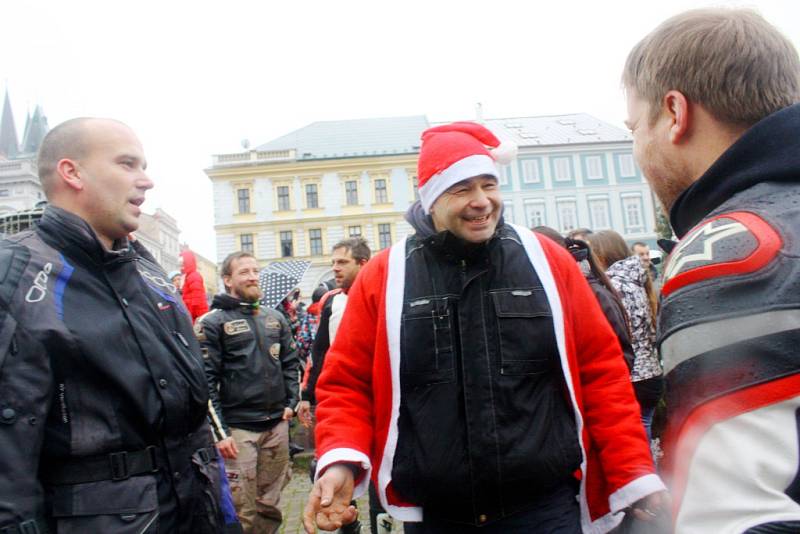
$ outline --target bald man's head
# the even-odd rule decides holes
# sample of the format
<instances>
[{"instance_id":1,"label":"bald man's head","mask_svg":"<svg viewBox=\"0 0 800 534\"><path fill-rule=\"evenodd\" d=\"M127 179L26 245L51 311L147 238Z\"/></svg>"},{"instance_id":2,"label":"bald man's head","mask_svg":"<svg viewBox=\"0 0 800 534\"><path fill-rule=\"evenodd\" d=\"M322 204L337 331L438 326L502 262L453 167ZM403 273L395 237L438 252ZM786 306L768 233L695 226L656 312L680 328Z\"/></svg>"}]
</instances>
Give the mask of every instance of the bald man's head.
<instances>
[{"instance_id":1,"label":"bald man's head","mask_svg":"<svg viewBox=\"0 0 800 534\"><path fill-rule=\"evenodd\" d=\"M124 124L112 119L102 119L87 117L81 117L65 121L49 131L43 140L38 155L38 173L42 187L47 198L51 197L56 179L56 170L58 162L63 159L79 160L87 156L91 149L93 141L92 123L109 123Z\"/></svg>"}]
</instances>

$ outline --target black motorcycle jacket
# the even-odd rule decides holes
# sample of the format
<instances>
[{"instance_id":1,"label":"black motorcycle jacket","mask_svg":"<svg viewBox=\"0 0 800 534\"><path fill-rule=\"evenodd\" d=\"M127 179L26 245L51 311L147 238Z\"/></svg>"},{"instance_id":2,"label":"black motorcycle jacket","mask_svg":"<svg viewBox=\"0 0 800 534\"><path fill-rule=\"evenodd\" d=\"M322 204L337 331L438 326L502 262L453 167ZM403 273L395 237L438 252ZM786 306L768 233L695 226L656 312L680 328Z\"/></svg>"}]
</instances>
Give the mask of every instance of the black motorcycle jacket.
<instances>
[{"instance_id":1,"label":"black motorcycle jacket","mask_svg":"<svg viewBox=\"0 0 800 534\"><path fill-rule=\"evenodd\" d=\"M792 525L770 523L770 528L794 532L799 528L800 474L782 481L765 475L774 472L797 473L796 447L781 445L783 437L796 444L798 433L797 403L800 398L800 289L800 103L769 115L746 131L696 182L682 193L671 209L670 220L680 240L665 263L658 340L665 367L668 422L665 438L665 467L670 477L684 482L673 490L673 498L681 502L684 489L733 487L719 508L711 491L702 504L684 500L676 527L679 531L683 521L706 521L713 515L719 522L702 524L712 531L723 531L724 505L763 519L763 525L778 518L793 520ZM761 409L773 415L768 424L755 424L747 418ZM703 469L721 455L731 471ZM694 472L685 468L692 462L699 466ZM706 473L698 483L696 473Z\"/></svg>"},{"instance_id":2,"label":"black motorcycle jacket","mask_svg":"<svg viewBox=\"0 0 800 534\"><path fill-rule=\"evenodd\" d=\"M106 250L86 221L60 208L48 206L37 229L16 234L0 244L0 481L0 531L27 532L33 520L55 532L214 532L222 530L219 468L206 419L208 394L198 345L181 299L163 271L142 246L119 239L112 251Z\"/></svg>"},{"instance_id":3,"label":"black motorcycle jacket","mask_svg":"<svg viewBox=\"0 0 800 534\"><path fill-rule=\"evenodd\" d=\"M210 396L225 432L232 426L281 420L286 407L294 409L299 401L299 360L297 348L286 320L278 310L257 307L226 294L216 295L212 303L212 310L197 320L194 331L202 347Z\"/></svg>"}]
</instances>

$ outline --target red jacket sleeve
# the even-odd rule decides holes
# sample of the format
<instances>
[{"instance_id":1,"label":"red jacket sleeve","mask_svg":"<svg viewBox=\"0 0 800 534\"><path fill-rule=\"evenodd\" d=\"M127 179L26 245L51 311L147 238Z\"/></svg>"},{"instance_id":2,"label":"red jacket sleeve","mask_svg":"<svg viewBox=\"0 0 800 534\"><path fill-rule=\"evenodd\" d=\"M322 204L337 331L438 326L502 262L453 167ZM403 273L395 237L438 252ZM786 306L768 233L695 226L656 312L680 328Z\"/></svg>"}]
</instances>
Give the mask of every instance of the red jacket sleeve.
<instances>
[{"instance_id":1,"label":"red jacket sleeve","mask_svg":"<svg viewBox=\"0 0 800 534\"><path fill-rule=\"evenodd\" d=\"M571 255L560 247L542 242L546 254L550 258L564 311L567 348L571 369L577 369L578 383L576 389L577 400L582 409L585 427L593 452L597 454L610 494L638 478L655 472L639 409L619 342L583 275Z\"/></svg>"},{"instance_id":2,"label":"red jacket sleeve","mask_svg":"<svg viewBox=\"0 0 800 534\"><path fill-rule=\"evenodd\" d=\"M373 438L373 365L385 359L376 357L376 352L385 354L386 346L385 329L377 328L381 321L385 321L385 314L381 307L384 299L387 250L374 258L362 268L348 294L347 306L333 343L328 351L316 389L318 422L316 428L317 453L320 458L332 449L349 448L370 456Z\"/></svg>"}]
</instances>

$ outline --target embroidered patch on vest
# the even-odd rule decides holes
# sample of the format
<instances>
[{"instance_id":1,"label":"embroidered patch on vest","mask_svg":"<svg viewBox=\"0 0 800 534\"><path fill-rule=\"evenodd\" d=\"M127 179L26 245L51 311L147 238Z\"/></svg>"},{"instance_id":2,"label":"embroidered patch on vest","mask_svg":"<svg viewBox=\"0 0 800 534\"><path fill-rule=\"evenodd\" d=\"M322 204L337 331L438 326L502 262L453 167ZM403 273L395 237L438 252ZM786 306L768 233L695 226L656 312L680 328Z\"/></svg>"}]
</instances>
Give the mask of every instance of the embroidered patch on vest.
<instances>
[{"instance_id":1,"label":"embroidered patch on vest","mask_svg":"<svg viewBox=\"0 0 800 534\"><path fill-rule=\"evenodd\" d=\"M206 336L204 332L204 327L202 321L197 321L193 327L195 335L198 341L202 342L207 340Z\"/></svg>"},{"instance_id":2,"label":"embroidered patch on vest","mask_svg":"<svg viewBox=\"0 0 800 534\"><path fill-rule=\"evenodd\" d=\"M711 279L752 273L761 269L771 262L782 246L782 240L774 228L761 218L754 214L746 212L735 212L717 216L691 231L676 247L670 255L665 266L662 293L665 297L675 291L688 285Z\"/></svg>"},{"instance_id":3,"label":"embroidered patch on vest","mask_svg":"<svg viewBox=\"0 0 800 534\"><path fill-rule=\"evenodd\" d=\"M224 330L227 335L234 335L246 332L250 332L251 329L248 323L245 319L236 320L224 323Z\"/></svg>"},{"instance_id":4,"label":"embroidered patch on vest","mask_svg":"<svg viewBox=\"0 0 800 534\"><path fill-rule=\"evenodd\" d=\"M280 343L273 343L269 348L269 353L272 358L277 361L280 355L280 351L281 347Z\"/></svg>"}]
</instances>

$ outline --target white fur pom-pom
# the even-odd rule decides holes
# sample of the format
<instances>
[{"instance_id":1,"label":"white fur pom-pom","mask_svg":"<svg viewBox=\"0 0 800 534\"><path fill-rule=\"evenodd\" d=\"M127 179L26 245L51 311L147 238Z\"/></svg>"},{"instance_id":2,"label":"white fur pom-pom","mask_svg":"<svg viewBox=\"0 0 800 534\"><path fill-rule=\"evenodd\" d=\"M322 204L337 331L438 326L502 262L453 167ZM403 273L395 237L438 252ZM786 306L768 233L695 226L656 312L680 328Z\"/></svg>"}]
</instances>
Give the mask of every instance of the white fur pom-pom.
<instances>
[{"instance_id":1,"label":"white fur pom-pom","mask_svg":"<svg viewBox=\"0 0 800 534\"><path fill-rule=\"evenodd\" d=\"M489 150L497 163L503 165L511 163L516 157L518 152L518 148L516 144L510 141L502 141L499 146Z\"/></svg>"}]
</instances>

